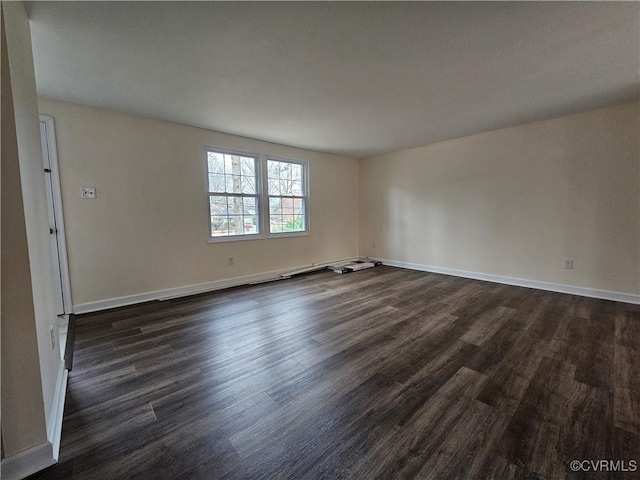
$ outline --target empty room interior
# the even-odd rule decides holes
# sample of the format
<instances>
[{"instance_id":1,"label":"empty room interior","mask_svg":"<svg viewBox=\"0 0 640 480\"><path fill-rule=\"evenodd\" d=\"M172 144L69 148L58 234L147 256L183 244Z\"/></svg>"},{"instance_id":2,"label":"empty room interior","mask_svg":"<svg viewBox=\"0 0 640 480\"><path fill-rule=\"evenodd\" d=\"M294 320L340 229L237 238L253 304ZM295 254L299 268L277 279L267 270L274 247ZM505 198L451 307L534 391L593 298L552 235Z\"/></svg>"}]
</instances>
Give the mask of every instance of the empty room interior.
<instances>
[{"instance_id":1,"label":"empty room interior","mask_svg":"<svg viewBox=\"0 0 640 480\"><path fill-rule=\"evenodd\" d=\"M1 233L1 479L507 479L640 478L640 2L40 2L2 1Z\"/></svg>"}]
</instances>

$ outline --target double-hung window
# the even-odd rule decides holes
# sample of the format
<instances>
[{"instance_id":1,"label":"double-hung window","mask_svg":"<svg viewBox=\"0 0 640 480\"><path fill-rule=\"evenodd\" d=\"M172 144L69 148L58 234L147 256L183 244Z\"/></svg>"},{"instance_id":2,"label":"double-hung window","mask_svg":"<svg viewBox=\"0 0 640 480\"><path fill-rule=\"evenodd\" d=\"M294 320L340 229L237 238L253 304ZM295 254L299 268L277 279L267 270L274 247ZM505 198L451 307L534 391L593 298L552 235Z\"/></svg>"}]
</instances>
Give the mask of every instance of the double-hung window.
<instances>
[{"instance_id":1,"label":"double-hung window","mask_svg":"<svg viewBox=\"0 0 640 480\"><path fill-rule=\"evenodd\" d=\"M257 236L261 235L260 220L260 202L258 174L259 168L259 156L229 151L207 149L208 189L210 225L210 239L227 239L250 236Z\"/></svg>"},{"instance_id":2,"label":"double-hung window","mask_svg":"<svg viewBox=\"0 0 640 480\"><path fill-rule=\"evenodd\" d=\"M217 241L300 235L307 234L309 230L308 199L308 167L306 162L270 157L263 155L206 147L207 186L209 209L209 241Z\"/></svg>"},{"instance_id":3,"label":"double-hung window","mask_svg":"<svg viewBox=\"0 0 640 480\"><path fill-rule=\"evenodd\" d=\"M303 233L307 231L307 194L306 163L267 158L267 185L269 208L269 234L294 233Z\"/></svg>"}]
</instances>

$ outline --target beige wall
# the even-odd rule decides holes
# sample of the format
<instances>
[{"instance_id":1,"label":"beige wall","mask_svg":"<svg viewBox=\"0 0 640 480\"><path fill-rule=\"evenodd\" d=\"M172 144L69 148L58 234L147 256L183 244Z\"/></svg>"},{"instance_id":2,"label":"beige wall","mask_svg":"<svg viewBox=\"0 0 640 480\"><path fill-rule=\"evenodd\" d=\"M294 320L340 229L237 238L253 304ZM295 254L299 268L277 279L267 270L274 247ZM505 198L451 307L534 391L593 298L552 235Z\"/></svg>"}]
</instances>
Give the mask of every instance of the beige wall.
<instances>
[{"instance_id":1,"label":"beige wall","mask_svg":"<svg viewBox=\"0 0 640 480\"><path fill-rule=\"evenodd\" d=\"M424 265L634 294L640 290L640 258L639 103L627 104L490 132L372 158L360 162L360 254L369 256ZM575 269L564 270L563 259L575 259Z\"/></svg>"},{"instance_id":2,"label":"beige wall","mask_svg":"<svg viewBox=\"0 0 640 480\"><path fill-rule=\"evenodd\" d=\"M50 250L42 158L39 129L38 112L29 24L22 2L7 2L2 4L6 41L6 51L3 43L2 74L2 359L2 432L4 452L7 457L47 440L46 426L50 419L61 361L57 343L52 347L49 333L52 326L57 337L57 319L53 302L53 272Z\"/></svg>"},{"instance_id":3,"label":"beige wall","mask_svg":"<svg viewBox=\"0 0 640 480\"><path fill-rule=\"evenodd\" d=\"M75 305L125 296L323 262L358 255L358 160L308 151L161 121L127 115L106 110L40 99L40 112L54 117L56 131L73 302ZM208 214L204 175L204 145L216 146L309 161L310 178L310 219L311 235L302 237L237 241L208 244ZM97 187L97 200L81 200L81 186ZM235 257L235 265L227 265L228 256Z\"/></svg>"}]
</instances>

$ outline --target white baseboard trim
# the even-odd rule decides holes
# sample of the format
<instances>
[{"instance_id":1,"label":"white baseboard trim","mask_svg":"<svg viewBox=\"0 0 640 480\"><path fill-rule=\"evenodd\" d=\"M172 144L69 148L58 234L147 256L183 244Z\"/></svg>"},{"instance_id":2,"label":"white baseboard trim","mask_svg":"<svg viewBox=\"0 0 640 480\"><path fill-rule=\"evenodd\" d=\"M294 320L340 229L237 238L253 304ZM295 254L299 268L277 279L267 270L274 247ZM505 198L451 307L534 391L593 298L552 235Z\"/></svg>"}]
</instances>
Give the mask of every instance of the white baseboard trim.
<instances>
[{"instance_id":1,"label":"white baseboard trim","mask_svg":"<svg viewBox=\"0 0 640 480\"><path fill-rule=\"evenodd\" d=\"M35 473L56 463L53 454L53 446L48 440L29 449L7 458L2 459L1 466L2 480L19 480Z\"/></svg>"},{"instance_id":2,"label":"white baseboard trim","mask_svg":"<svg viewBox=\"0 0 640 480\"><path fill-rule=\"evenodd\" d=\"M453 269L385 259L373 258L380 261L385 265L416 270L449 275L504 284L569 294L581 296L615 301L634 304L640 304L640 294L635 294L595 289L584 287L567 285L510 277Z\"/></svg>"},{"instance_id":3,"label":"white baseboard trim","mask_svg":"<svg viewBox=\"0 0 640 480\"><path fill-rule=\"evenodd\" d=\"M359 260L359 256L322 263L305 265L250 275L235 277L197 284L119 297L73 305L74 314L82 314L151 301L156 300L165 300L234 287L274 280L294 274L337 263Z\"/></svg>"},{"instance_id":4,"label":"white baseboard trim","mask_svg":"<svg viewBox=\"0 0 640 480\"><path fill-rule=\"evenodd\" d=\"M59 454L68 374L61 360L57 380L55 393L47 427L47 441L30 448L13 456L2 459L0 470L2 480L19 480L27 477L56 463L59 458Z\"/></svg>"}]
</instances>

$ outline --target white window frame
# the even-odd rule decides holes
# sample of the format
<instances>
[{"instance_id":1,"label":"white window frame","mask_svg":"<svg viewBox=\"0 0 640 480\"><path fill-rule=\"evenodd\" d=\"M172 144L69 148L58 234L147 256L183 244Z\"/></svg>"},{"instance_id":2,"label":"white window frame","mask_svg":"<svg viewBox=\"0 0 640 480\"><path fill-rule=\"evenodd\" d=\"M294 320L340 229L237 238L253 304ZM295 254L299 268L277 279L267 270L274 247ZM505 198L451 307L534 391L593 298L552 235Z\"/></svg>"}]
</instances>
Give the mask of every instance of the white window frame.
<instances>
[{"instance_id":1,"label":"white window frame","mask_svg":"<svg viewBox=\"0 0 640 480\"><path fill-rule=\"evenodd\" d=\"M208 243L215 243L233 241L252 240L265 238L264 227L264 210L262 190L263 182L261 181L262 177L262 155L255 153L212 146L205 146L204 153L205 181L205 185L208 219L207 227L208 231ZM208 154L210 152L255 158L255 167L256 177L255 181L256 189L256 194L237 194L222 192L211 192L209 189L209 177ZM223 236L213 236L211 230L211 207L210 198L214 196L238 197L242 198L247 197L256 198L257 206L258 224L259 232L255 233Z\"/></svg>"},{"instance_id":2,"label":"white window frame","mask_svg":"<svg viewBox=\"0 0 640 480\"><path fill-rule=\"evenodd\" d=\"M309 210L309 168L308 161L302 160L296 160L287 158L265 155L263 165L263 186L264 198L263 202L265 207L265 235L269 238L279 238L286 237L305 236L310 234ZM279 196L269 195L268 186L268 168L267 163L269 160L286 163L298 164L302 166L303 171L302 178L303 196L290 198L300 198L304 199L305 230L298 232L280 232L272 233L270 230L270 223L269 201L270 197L288 198L288 196Z\"/></svg>"},{"instance_id":3,"label":"white window frame","mask_svg":"<svg viewBox=\"0 0 640 480\"><path fill-rule=\"evenodd\" d=\"M266 239L305 236L310 235L310 199L309 176L309 162L305 160L300 160L257 153L209 145L204 146L204 172L206 201L208 214L207 219L207 243L214 243ZM286 232L270 233L269 195L268 190L268 173L267 164L268 160L298 164L303 166L303 196L298 198L304 198L305 214L305 230L298 232ZM256 194L232 194L219 192L210 192L209 184L208 152L212 152L230 155L235 155L256 158ZM210 196L256 197L257 201L257 206L259 233L223 236L211 236L211 211Z\"/></svg>"}]
</instances>

